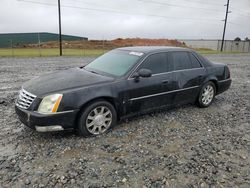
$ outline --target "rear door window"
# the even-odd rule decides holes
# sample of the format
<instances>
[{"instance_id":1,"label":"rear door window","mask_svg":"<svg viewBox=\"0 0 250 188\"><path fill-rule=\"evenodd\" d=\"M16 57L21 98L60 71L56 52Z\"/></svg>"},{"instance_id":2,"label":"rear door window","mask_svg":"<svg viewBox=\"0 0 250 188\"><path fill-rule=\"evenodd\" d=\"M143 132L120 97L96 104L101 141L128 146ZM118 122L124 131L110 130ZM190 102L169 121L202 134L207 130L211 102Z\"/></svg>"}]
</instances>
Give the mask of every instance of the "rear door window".
<instances>
[{"instance_id":1,"label":"rear door window","mask_svg":"<svg viewBox=\"0 0 250 188\"><path fill-rule=\"evenodd\" d=\"M174 70L180 70L191 69L192 67L192 65L188 52L171 52L172 56L172 60L174 65Z\"/></svg>"}]
</instances>

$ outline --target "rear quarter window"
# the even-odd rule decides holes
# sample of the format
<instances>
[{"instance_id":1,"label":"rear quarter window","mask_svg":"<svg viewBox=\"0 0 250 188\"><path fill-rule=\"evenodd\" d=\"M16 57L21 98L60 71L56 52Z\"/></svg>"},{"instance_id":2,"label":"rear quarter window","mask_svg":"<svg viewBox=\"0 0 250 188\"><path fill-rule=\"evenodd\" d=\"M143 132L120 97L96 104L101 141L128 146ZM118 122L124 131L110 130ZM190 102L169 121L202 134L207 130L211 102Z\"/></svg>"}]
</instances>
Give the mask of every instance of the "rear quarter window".
<instances>
[{"instance_id":1,"label":"rear quarter window","mask_svg":"<svg viewBox=\"0 0 250 188\"><path fill-rule=\"evenodd\" d=\"M201 65L197 58L191 53L189 53L190 59L192 64L192 68L201 68Z\"/></svg>"},{"instance_id":2,"label":"rear quarter window","mask_svg":"<svg viewBox=\"0 0 250 188\"><path fill-rule=\"evenodd\" d=\"M195 56L199 59L201 63L204 67L208 67L212 66L212 63L205 57L196 52L192 52L194 55L195 53Z\"/></svg>"}]
</instances>

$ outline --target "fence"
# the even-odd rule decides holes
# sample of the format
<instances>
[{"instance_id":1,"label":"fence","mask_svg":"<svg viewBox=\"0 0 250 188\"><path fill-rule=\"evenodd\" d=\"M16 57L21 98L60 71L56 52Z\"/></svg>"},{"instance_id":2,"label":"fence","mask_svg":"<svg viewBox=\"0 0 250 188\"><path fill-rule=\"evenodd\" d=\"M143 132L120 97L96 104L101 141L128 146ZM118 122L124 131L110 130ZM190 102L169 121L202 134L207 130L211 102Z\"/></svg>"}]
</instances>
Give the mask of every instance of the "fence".
<instances>
[{"instance_id":1,"label":"fence","mask_svg":"<svg viewBox=\"0 0 250 188\"><path fill-rule=\"evenodd\" d=\"M16 40L14 37L12 38L5 39L5 46L1 48L1 44L2 44L0 39L0 57L5 56L14 56L12 57L21 56L59 56L59 47L57 38L50 41L44 39L41 34L37 34L33 36L32 43L27 43L23 42L23 38ZM102 54L109 50L119 47L122 45L128 46L139 45L136 38L137 43L130 42L132 41L126 39L122 40L118 39L114 42L106 40L89 40L85 38L78 38L74 41L70 40L71 41L63 40L63 55L68 56L97 56ZM220 51L221 45L221 40L181 40L179 41L183 42L189 47L198 49L202 50L205 49L209 49L217 51ZM250 52L250 41L239 41L225 40L223 51L230 52ZM146 40L141 39L144 41L143 45L158 45L155 43L153 44ZM173 44L161 44L159 45L175 45ZM139 43L141 45L143 43Z\"/></svg>"},{"instance_id":2,"label":"fence","mask_svg":"<svg viewBox=\"0 0 250 188\"><path fill-rule=\"evenodd\" d=\"M232 52L250 52L250 41L230 41L228 40L224 42L223 51ZM218 41L218 48L216 49L220 50L221 48L222 41Z\"/></svg>"},{"instance_id":3,"label":"fence","mask_svg":"<svg viewBox=\"0 0 250 188\"><path fill-rule=\"evenodd\" d=\"M180 40L183 42L189 47L194 48L199 48L215 50L220 51L222 42L221 40ZM224 44L223 51L230 52L250 52L250 41L241 41L225 40Z\"/></svg>"}]
</instances>

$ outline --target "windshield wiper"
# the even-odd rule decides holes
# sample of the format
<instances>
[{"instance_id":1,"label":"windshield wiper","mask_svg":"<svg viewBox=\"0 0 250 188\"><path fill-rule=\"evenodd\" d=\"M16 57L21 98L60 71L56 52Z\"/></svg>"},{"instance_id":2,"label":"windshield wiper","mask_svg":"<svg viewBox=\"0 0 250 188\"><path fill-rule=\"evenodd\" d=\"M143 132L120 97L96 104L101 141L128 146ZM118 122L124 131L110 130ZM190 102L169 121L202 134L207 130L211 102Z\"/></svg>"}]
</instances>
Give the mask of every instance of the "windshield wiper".
<instances>
[{"instance_id":1,"label":"windshield wiper","mask_svg":"<svg viewBox=\"0 0 250 188\"><path fill-rule=\"evenodd\" d=\"M99 73L92 70L90 72L97 74L99 74Z\"/></svg>"},{"instance_id":2,"label":"windshield wiper","mask_svg":"<svg viewBox=\"0 0 250 188\"><path fill-rule=\"evenodd\" d=\"M97 72L92 70L89 70L85 68L82 68L85 70L92 73L97 74L101 74Z\"/></svg>"}]
</instances>

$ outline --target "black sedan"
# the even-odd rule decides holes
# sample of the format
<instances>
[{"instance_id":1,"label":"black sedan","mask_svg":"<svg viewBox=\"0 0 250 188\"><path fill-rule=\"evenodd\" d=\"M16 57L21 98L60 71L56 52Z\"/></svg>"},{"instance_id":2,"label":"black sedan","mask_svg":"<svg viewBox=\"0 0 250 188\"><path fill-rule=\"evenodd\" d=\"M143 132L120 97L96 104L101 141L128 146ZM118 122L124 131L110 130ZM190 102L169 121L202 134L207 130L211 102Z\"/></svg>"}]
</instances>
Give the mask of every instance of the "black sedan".
<instances>
[{"instance_id":1,"label":"black sedan","mask_svg":"<svg viewBox=\"0 0 250 188\"><path fill-rule=\"evenodd\" d=\"M159 109L189 103L195 103L202 107L208 107L212 102L215 96L229 89L231 81L229 68L224 64L213 63L192 50L183 48L171 47L128 47L113 50L101 56L84 67L74 68L42 76L29 81L23 85L16 102L16 112L22 122L26 125L40 132L55 131L73 129L77 130L83 136L100 135L116 125L117 120L138 114L150 112Z\"/></svg>"}]
</instances>

